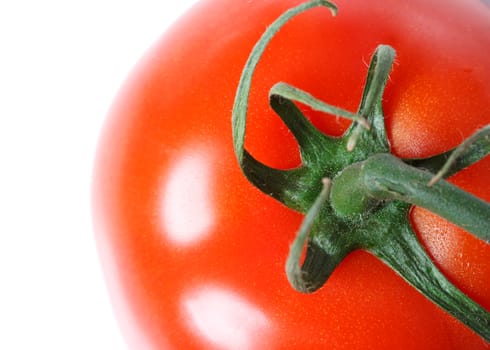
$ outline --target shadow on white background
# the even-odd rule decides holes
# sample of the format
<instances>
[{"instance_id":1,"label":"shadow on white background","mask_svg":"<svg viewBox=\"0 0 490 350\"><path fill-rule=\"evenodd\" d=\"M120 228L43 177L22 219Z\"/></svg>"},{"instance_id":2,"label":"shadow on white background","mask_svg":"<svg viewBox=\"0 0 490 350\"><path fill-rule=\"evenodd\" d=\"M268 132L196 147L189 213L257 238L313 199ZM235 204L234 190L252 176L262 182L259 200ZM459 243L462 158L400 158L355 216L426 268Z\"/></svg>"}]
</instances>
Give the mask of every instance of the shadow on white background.
<instances>
[{"instance_id":1,"label":"shadow on white background","mask_svg":"<svg viewBox=\"0 0 490 350\"><path fill-rule=\"evenodd\" d=\"M125 347L113 316L96 253L90 218L90 186L93 157L98 134L106 113L120 85L136 62L172 21L197 0L162 1L150 0L23 1L0 2L0 349L13 350L22 349L104 349L117 350Z\"/></svg>"}]
</instances>

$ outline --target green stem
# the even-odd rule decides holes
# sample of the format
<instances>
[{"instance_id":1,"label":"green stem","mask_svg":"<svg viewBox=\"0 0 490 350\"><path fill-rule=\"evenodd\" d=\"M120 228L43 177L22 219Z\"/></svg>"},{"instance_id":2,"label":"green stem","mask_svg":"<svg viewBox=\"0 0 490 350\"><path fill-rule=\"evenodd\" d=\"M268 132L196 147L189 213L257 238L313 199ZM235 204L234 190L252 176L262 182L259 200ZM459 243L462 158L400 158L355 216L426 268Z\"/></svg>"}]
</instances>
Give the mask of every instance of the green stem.
<instances>
[{"instance_id":1,"label":"green stem","mask_svg":"<svg viewBox=\"0 0 490 350\"><path fill-rule=\"evenodd\" d=\"M362 179L370 196L378 200L399 200L423 207L459 226L465 230L472 233L477 237L490 243L490 204L462 190L446 181L442 180L430 187L429 182L433 177L432 173L418 169L406 164L391 154L380 154L371 157L365 161L362 171Z\"/></svg>"}]
</instances>

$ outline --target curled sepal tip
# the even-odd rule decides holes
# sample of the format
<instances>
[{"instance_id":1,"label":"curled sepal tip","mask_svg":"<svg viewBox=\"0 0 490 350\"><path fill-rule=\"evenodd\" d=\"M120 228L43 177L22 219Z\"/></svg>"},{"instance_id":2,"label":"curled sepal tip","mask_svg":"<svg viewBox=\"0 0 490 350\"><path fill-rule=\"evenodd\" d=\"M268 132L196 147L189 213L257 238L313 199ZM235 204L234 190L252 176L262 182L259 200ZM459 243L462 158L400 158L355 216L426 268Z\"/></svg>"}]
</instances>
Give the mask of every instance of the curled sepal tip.
<instances>
[{"instance_id":1,"label":"curled sepal tip","mask_svg":"<svg viewBox=\"0 0 490 350\"><path fill-rule=\"evenodd\" d=\"M312 203L307 197L305 206L302 202L301 195L292 194L291 188L303 188L307 182L302 179L303 170L289 172L269 167L253 157L245 148L246 122L252 78L257 65L266 47L279 30L292 18L311 8L322 6L329 9L334 16L337 11L336 6L328 1L320 0L306 2L288 10L278 17L267 29L253 48L246 63L239 82L232 111L232 134L234 151L242 172L252 183L263 191L296 210L306 211ZM319 132L307 126L309 122L294 109L290 107L291 113L281 113L280 115L286 123L290 121L296 124L300 123L308 133L309 138L316 134L316 139L321 139L326 142L326 138L321 137ZM283 180L277 182L278 177Z\"/></svg>"},{"instance_id":2,"label":"curled sepal tip","mask_svg":"<svg viewBox=\"0 0 490 350\"><path fill-rule=\"evenodd\" d=\"M237 90L232 113L232 133L235 153L240 164L242 166L244 151L244 142L246 126L246 117L248 109L248 102L253 74L260 59L269 43L276 34L290 19L303 12L314 7L323 6L329 9L334 17L337 12L337 7L333 4L324 0L313 0L301 4L295 7L290 9L284 13L270 25L253 48L243 70Z\"/></svg>"},{"instance_id":3,"label":"curled sepal tip","mask_svg":"<svg viewBox=\"0 0 490 350\"><path fill-rule=\"evenodd\" d=\"M452 172L454 172L454 168L459 164L464 164L468 162L468 160L479 160L486 156L490 153L490 124L480 129L462 143L451 152L447 160L435 176L432 177L427 185L432 186Z\"/></svg>"}]
</instances>

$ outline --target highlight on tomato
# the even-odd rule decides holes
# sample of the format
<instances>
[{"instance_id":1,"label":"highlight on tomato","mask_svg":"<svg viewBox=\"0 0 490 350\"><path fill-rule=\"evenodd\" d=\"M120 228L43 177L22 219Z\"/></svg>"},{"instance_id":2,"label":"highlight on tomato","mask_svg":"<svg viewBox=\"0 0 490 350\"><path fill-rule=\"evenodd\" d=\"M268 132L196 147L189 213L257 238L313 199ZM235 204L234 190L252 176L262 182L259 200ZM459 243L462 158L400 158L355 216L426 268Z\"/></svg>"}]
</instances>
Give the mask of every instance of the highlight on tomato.
<instances>
[{"instance_id":1,"label":"highlight on tomato","mask_svg":"<svg viewBox=\"0 0 490 350\"><path fill-rule=\"evenodd\" d=\"M490 8L485 1L431 0L398 1L322 0L201 0L171 27L141 59L121 89L108 116L100 138L93 176L93 211L95 235L107 283L121 329L130 348L139 349L486 349L490 348L490 200L490 65L487 58L490 45Z\"/></svg>"}]
</instances>

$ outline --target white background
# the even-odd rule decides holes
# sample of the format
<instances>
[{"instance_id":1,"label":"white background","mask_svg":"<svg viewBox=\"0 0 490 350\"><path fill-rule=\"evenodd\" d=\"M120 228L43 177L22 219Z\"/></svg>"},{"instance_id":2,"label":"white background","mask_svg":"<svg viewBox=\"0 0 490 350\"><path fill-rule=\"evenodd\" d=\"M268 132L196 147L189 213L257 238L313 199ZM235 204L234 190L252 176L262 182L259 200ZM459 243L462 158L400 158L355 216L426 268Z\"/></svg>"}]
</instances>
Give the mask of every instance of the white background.
<instances>
[{"instance_id":1,"label":"white background","mask_svg":"<svg viewBox=\"0 0 490 350\"><path fill-rule=\"evenodd\" d=\"M0 349L13 350L22 349L117 350L125 347L113 316L100 269L91 227L90 208L90 187L92 164L98 134L106 112L120 85L139 58L173 20L196 0L80 0L2 0L0 4Z\"/></svg>"}]
</instances>

